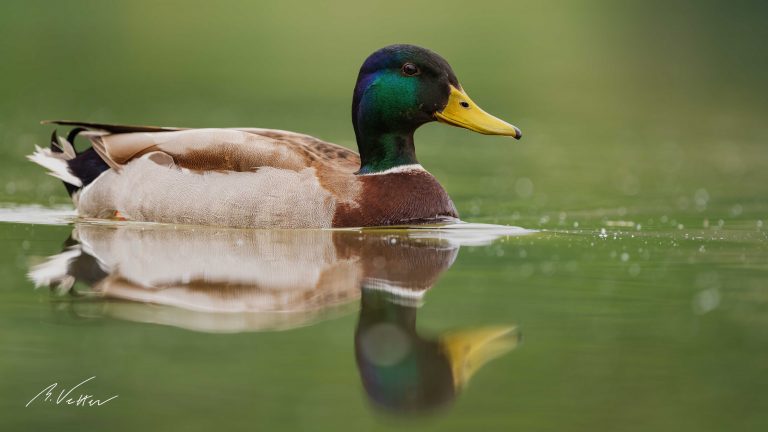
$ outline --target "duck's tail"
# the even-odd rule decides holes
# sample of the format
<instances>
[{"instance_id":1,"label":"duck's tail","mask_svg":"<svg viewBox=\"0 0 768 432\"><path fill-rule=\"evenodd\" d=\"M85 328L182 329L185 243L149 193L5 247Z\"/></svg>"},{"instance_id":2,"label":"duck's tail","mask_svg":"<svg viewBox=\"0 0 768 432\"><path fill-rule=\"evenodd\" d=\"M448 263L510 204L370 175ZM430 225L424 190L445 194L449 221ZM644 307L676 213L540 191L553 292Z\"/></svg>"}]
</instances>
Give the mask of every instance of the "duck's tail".
<instances>
[{"instance_id":1,"label":"duck's tail","mask_svg":"<svg viewBox=\"0 0 768 432\"><path fill-rule=\"evenodd\" d=\"M67 138L59 137L54 129L49 148L36 147L35 152L26 157L31 161L47 169L51 175L63 181L70 196L89 184L105 171L109 169L108 165L101 159L93 148L77 153L73 144L77 135L86 129L78 127L69 132Z\"/></svg>"}]
</instances>

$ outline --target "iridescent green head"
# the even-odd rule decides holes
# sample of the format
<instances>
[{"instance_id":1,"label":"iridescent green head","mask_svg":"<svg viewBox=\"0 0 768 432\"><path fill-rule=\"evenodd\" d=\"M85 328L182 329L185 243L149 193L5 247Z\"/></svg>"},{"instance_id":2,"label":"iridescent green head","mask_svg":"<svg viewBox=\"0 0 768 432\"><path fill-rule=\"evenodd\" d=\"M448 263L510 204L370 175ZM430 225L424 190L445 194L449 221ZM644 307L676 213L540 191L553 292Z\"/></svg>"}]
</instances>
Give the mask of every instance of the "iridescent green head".
<instances>
[{"instance_id":1,"label":"iridescent green head","mask_svg":"<svg viewBox=\"0 0 768 432\"><path fill-rule=\"evenodd\" d=\"M377 51L368 57L360 69L353 97L352 118L361 158L361 174L378 172L399 166L417 163L413 142L413 134L419 126L432 121L439 121L485 134L508 135L519 139L521 135L519 129L482 111L465 93L451 67L441 56L427 49L411 45L391 45Z\"/></svg>"}]
</instances>

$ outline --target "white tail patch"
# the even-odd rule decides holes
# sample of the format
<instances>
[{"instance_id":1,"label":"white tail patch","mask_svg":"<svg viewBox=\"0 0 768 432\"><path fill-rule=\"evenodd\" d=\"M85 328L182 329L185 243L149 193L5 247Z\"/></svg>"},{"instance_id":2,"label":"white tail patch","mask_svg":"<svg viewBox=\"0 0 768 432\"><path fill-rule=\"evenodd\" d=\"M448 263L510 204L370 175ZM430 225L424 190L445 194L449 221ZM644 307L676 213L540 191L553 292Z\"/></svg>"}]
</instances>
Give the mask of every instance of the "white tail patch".
<instances>
[{"instance_id":1,"label":"white tail patch","mask_svg":"<svg viewBox=\"0 0 768 432\"><path fill-rule=\"evenodd\" d=\"M60 153L56 153L46 148L36 147L35 152L26 157L31 161L49 170L49 174L65 182L78 187L82 187L82 181L70 172L67 160L71 158L68 152Z\"/></svg>"}]
</instances>

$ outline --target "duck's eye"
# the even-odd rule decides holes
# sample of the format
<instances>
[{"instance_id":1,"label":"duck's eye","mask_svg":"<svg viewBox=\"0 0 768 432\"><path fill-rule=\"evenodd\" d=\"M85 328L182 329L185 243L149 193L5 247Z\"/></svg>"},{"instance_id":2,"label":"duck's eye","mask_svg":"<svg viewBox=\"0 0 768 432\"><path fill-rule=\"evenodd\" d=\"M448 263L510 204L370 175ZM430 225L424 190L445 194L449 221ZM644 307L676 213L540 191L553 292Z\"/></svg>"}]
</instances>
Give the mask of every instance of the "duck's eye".
<instances>
[{"instance_id":1,"label":"duck's eye","mask_svg":"<svg viewBox=\"0 0 768 432\"><path fill-rule=\"evenodd\" d=\"M412 76L417 75L421 72L420 71L418 67L412 63L405 63L402 67L402 73L407 76Z\"/></svg>"}]
</instances>

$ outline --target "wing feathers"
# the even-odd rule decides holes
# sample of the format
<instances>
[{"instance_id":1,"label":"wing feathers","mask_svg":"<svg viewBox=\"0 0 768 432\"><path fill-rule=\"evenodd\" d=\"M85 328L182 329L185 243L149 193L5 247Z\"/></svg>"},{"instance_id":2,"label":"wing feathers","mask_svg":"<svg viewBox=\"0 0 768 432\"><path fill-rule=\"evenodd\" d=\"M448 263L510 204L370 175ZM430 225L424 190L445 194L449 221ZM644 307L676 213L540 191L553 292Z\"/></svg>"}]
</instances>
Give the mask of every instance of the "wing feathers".
<instances>
[{"instance_id":1,"label":"wing feathers","mask_svg":"<svg viewBox=\"0 0 768 432\"><path fill-rule=\"evenodd\" d=\"M63 120L45 120L40 122L43 124L53 124L69 126L78 126L90 129L96 129L116 134L122 133L143 132L159 132L184 130L184 128L148 126L124 125L109 124L103 123L96 123L75 121Z\"/></svg>"},{"instance_id":2,"label":"wing feathers","mask_svg":"<svg viewBox=\"0 0 768 432\"><path fill-rule=\"evenodd\" d=\"M93 148L102 160L111 168L119 172L121 167L118 163L111 158L107 152L101 136L88 136L88 138L91 142Z\"/></svg>"},{"instance_id":3,"label":"wing feathers","mask_svg":"<svg viewBox=\"0 0 768 432\"><path fill-rule=\"evenodd\" d=\"M118 171L132 160L151 152L161 152L169 155L161 161L173 160L178 167L200 171L253 171L263 166L297 171L310 167L352 172L359 166L359 156L349 149L306 135L287 131L255 128L207 129L189 129L166 127L119 125L61 120L42 122L85 128L80 135L89 139L98 155L112 168Z\"/></svg>"}]
</instances>

